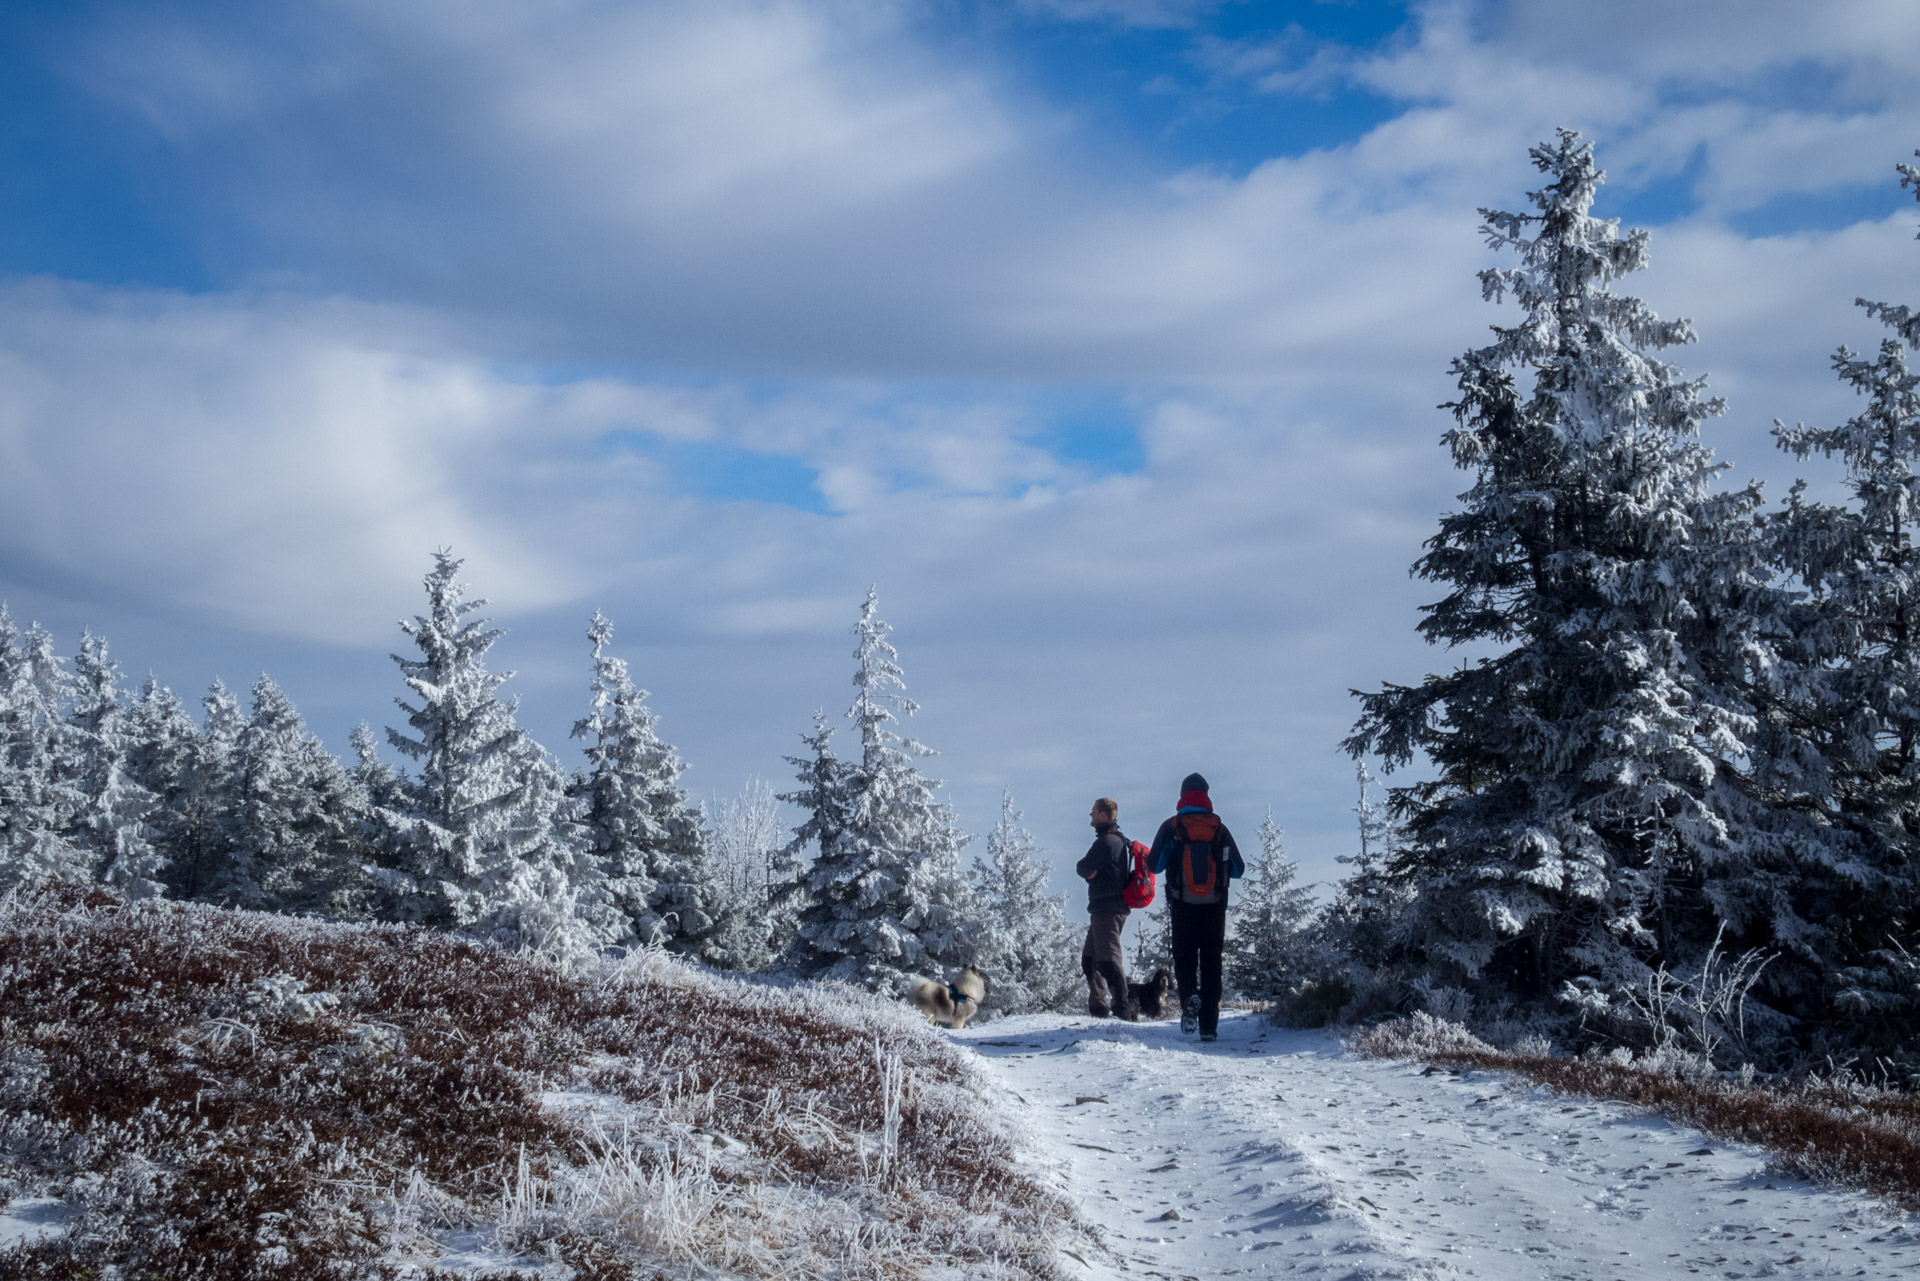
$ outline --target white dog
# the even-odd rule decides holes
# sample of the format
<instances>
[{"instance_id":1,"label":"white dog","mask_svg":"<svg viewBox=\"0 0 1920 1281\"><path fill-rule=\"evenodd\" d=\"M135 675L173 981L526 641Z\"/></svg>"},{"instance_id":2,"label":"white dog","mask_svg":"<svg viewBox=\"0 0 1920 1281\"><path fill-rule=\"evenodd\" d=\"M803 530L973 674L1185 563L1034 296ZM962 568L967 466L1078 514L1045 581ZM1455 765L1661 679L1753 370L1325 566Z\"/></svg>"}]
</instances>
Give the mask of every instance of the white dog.
<instances>
[{"instance_id":1,"label":"white dog","mask_svg":"<svg viewBox=\"0 0 1920 1281\"><path fill-rule=\"evenodd\" d=\"M984 975L976 967L969 965L949 984L926 979L916 979L910 990L909 1000L934 1023L958 1030L978 1011L979 1003L986 993Z\"/></svg>"}]
</instances>

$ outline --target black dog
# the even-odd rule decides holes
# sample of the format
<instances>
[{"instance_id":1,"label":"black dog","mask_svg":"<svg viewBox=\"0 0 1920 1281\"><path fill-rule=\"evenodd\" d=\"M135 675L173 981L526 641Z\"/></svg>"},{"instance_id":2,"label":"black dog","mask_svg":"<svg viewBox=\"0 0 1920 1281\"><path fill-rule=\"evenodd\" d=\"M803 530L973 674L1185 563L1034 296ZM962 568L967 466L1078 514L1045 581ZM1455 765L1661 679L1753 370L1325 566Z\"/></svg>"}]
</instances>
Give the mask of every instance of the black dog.
<instances>
[{"instance_id":1,"label":"black dog","mask_svg":"<svg viewBox=\"0 0 1920 1281\"><path fill-rule=\"evenodd\" d=\"M1155 971L1151 979L1145 983L1128 981L1128 997L1141 1019L1160 1019L1172 1017L1176 1011L1172 995L1174 985L1172 976L1164 967Z\"/></svg>"}]
</instances>

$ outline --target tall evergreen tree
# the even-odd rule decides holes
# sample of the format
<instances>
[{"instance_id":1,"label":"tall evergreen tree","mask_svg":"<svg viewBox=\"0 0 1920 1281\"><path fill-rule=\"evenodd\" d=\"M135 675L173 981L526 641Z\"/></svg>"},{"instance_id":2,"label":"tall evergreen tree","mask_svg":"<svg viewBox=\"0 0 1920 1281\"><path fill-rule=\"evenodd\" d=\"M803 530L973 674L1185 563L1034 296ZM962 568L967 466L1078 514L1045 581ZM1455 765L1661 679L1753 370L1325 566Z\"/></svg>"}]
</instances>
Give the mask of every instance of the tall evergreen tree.
<instances>
[{"instance_id":1,"label":"tall evergreen tree","mask_svg":"<svg viewBox=\"0 0 1920 1281\"><path fill-rule=\"evenodd\" d=\"M118 683L119 664L111 659L106 642L88 631L76 656L72 703L67 719L71 732L64 741L70 752L60 766L80 793L81 805L74 817L69 840L92 857L96 877L138 898L163 892L164 858L149 842L145 822L157 799L131 773L134 744L126 702Z\"/></svg>"},{"instance_id":2,"label":"tall evergreen tree","mask_svg":"<svg viewBox=\"0 0 1920 1281\"><path fill-rule=\"evenodd\" d=\"M156 839L168 859L166 877L169 895L183 899L218 900L222 877L231 853L231 815L239 800L236 757L246 721L235 695L216 677L201 701L203 715L199 729L188 744L179 770L165 793L155 821Z\"/></svg>"},{"instance_id":3,"label":"tall evergreen tree","mask_svg":"<svg viewBox=\"0 0 1920 1281\"><path fill-rule=\"evenodd\" d=\"M265 674L252 687L252 709L232 752L233 802L227 816L224 860L211 894L222 901L261 910L310 912L336 918L364 916L371 888L365 877L361 827L365 798L341 764L307 729L289 697Z\"/></svg>"},{"instance_id":4,"label":"tall evergreen tree","mask_svg":"<svg viewBox=\"0 0 1920 1281\"><path fill-rule=\"evenodd\" d=\"M918 709L907 696L896 649L886 640L892 629L877 615L877 593L869 591L856 627L855 699L847 714L860 738L860 764L844 764L831 756L826 727L816 719L815 757L798 761L802 789L783 797L809 811L799 839L814 841L818 853L797 890L802 898L791 961L805 977L843 980L885 993L901 993L913 978L971 962L978 931L958 855L967 838L959 831L950 808L936 798L937 781L928 779L913 762L932 751L889 728Z\"/></svg>"},{"instance_id":5,"label":"tall evergreen tree","mask_svg":"<svg viewBox=\"0 0 1920 1281\"><path fill-rule=\"evenodd\" d=\"M974 962L987 974L990 986L988 1004L1003 1013L1069 1009L1082 991L1082 978L1076 962L1079 939L1063 913L1064 894L1048 894L1049 871L1043 853L1025 827L1008 790L1004 788L1000 816L986 837L986 857L973 863L974 892L983 927Z\"/></svg>"},{"instance_id":6,"label":"tall evergreen tree","mask_svg":"<svg viewBox=\"0 0 1920 1281\"><path fill-rule=\"evenodd\" d=\"M594 665L589 714L574 724L573 737L584 741L590 769L573 783L574 816L594 865L613 936L627 943L658 943L712 965L733 965L729 900L700 815L678 783L685 764L657 734L657 717L631 679L625 662L606 651L614 633L611 623L596 611L588 627Z\"/></svg>"},{"instance_id":7,"label":"tall evergreen tree","mask_svg":"<svg viewBox=\"0 0 1920 1281\"><path fill-rule=\"evenodd\" d=\"M74 823L85 802L71 771L64 768L74 731L66 719L73 680L54 651L52 636L36 624L21 634L4 607L0 605L0 886L51 881L88 882L93 876L90 853L72 840Z\"/></svg>"},{"instance_id":8,"label":"tall evergreen tree","mask_svg":"<svg viewBox=\"0 0 1920 1281\"><path fill-rule=\"evenodd\" d=\"M1390 870L1415 890L1406 937L1431 982L1463 986L1492 1001L1579 997L1590 1009L1644 979L1650 965L1684 963L1710 942L1723 890L1763 848L1764 815L1743 792L1757 724L1742 691L1770 662L1761 632L1781 606L1752 528L1758 490L1709 494L1716 467L1697 430L1722 404L1653 352L1694 338L1685 321L1663 321L1612 284L1647 263L1647 235L1589 215L1601 174L1579 135L1564 131L1530 155L1547 179L1529 213L1483 212L1489 245L1518 253L1520 265L1481 273L1486 299L1514 298L1524 315L1454 363L1456 426L1445 435L1457 465L1475 475L1461 511L1445 516L1415 572L1451 589L1419 625L1428 642L1498 649L1447 674L1362 695L1363 714L1347 746L1356 756L1377 751L1392 768L1424 753L1437 776L1395 794L1411 829Z\"/></svg>"},{"instance_id":9,"label":"tall evergreen tree","mask_svg":"<svg viewBox=\"0 0 1920 1281\"><path fill-rule=\"evenodd\" d=\"M377 813L381 865L375 873L378 915L471 934L510 946L538 946L573 956L588 946L592 930L577 914L574 887L566 871L574 864L556 813L564 784L547 754L515 724L515 706L497 698L498 687L512 675L488 671L484 656L503 633L472 616L486 601L468 599L458 576L462 561L440 551L425 581L428 611L400 625L420 650L419 658L393 657L416 701L396 700L414 734L388 729L389 742L418 766L396 789L396 804Z\"/></svg>"},{"instance_id":10,"label":"tall evergreen tree","mask_svg":"<svg viewBox=\"0 0 1920 1281\"><path fill-rule=\"evenodd\" d=\"M1232 939L1226 960L1227 982L1246 999L1274 1002L1305 977L1307 936L1314 909L1310 888L1297 884L1298 865L1284 851L1284 835L1270 807L1258 831L1260 848L1236 897Z\"/></svg>"},{"instance_id":11,"label":"tall evergreen tree","mask_svg":"<svg viewBox=\"0 0 1920 1281\"><path fill-rule=\"evenodd\" d=\"M796 790L778 795L780 800L794 806L806 815L776 860L774 901L779 914L792 925L790 933L774 945L781 964L799 969L810 956L800 934L800 921L824 899L831 904L851 895L850 879L855 870L850 861L830 857L830 852L840 850L851 822L854 765L838 757L831 742L836 731L824 709L815 709L812 732L800 736L808 754L784 758L796 768ZM818 880L823 871L830 880Z\"/></svg>"},{"instance_id":12,"label":"tall evergreen tree","mask_svg":"<svg viewBox=\"0 0 1920 1281\"><path fill-rule=\"evenodd\" d=\"M1770 524L1780 562L1808 589L1809 598L1794 620L1796 670L1804 678L1778 712L1819 749L1784 800L1821 826L1820 854L1791 885L1791 895L1817 925L1802 930L1775 973L1790 966L1799 972L1799 1015L1816 1022L1850 1022L1858 1050L1920 1058L1912 1020L1919 1008L1911 950L1920 944L1920 555L1912 529L1920 508L1920 375L1909 370L1908 350L1920 347L1920 315L1905 307L1857 298L1858 305L1893 331L1870 357L1841 346L1831 360L1837 376L1866 399L1862 411L1836 428L1774 425L1779 446L1803 461L1816 454L1842 462L1852 500L1844 506L1810 501L1801 484ZM1901 164L1902 184L1920 192L1920 169Z\"/></svg>"},{"instance_id":13,"label":"tall evergreen tree","mask_svg":"<svg viewBox=\"0 0 1920 1281\"><path fill-rule=\"evenodd\" d=\"M135 781L156 797L146 819L147 834L165 867L162 879L167 893L177 897L183 862L191 867L193 833L189 808L200 732L176 694L150 675L133 700L127 717L131 744L128 769Z\"/></svg>"}]
</instances>

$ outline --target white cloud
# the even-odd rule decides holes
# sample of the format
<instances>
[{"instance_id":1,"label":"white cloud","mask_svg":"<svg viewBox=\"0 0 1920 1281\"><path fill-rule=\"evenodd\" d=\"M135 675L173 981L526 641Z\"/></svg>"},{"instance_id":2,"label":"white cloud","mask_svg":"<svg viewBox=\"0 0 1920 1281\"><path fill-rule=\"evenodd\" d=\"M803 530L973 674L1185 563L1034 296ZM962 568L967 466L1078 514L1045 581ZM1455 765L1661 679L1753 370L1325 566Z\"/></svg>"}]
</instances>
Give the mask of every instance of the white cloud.
<instances>
[{"instance_id":1,"label":"white cloud","mask_svg":"<svg viewBox=\"0 0 1920 1281\"><path fill-rule=\"evenodd\" d=\"M0 290L0 525L14 565L106 586L118 596L221 616L247 628L332 640L367 637L371 604L418 578L421 549L452 542L485 559L506 589L538 603L565 599L580 589L577 572L541 557L477 500L490 484L489 466L530 416L575 427L605 416L605 387L589 384L579 396L503 386L474 361L448 350L422 316L346 302L128 294L33 282Z\"/></svg>"},{"instance_id":2,"label":"white cloud","mask_svg":"<svg viewBox=\"0 0 1920 1281\"><path fill-rule=\"evenodd\" d=\"M812 706L845 701L844 629L867 583L878 582L965 813L984 813L1005 780L1033 813L1081 813L1086 788L1147 796L1198 764L1253 813L1271 798L1324 877L1346 829L1347 770L1331 749L1353 714L1346 687L1409 679L1448 659L1419 646L1406 567L1461 483L1438 447L1448 361L1502 315L1478 301L1476 205L1517 207L1535 178L1524 152L1563 121L1598 133L1602 163L1635 182L1683 171L1704 146L1703 214L1660 231L1641 291L1665 314L1692 315L1704 341L1676 357L1733 402L1709 438L1745 474L1784 475L1765 433L1772 417L1828 419L1849 410L1824 358L1837 341L1869 342L1852 296L1920 300L1914 211L1840 231L1750 240L1723 223L1773 193L1887 176L1915 136L1904 8L1860 6L1863 39L1734 20L1723 31L1668 8L1514 6L1490 28L1484 10L1431 9L1414 41L1340 64L1407 109L1349 144L1257 164L1243 177L1106 167L986 69L936 55L892 5L632 7L556 1L548 5L338 6L300 39L172 17L97 32L90 66L181 150L183 164L295 269L361 301L236 290L195 298L29 283L0 290L0 569L92 586L97 600L218 614L236 627L384 647L433 546L452 543L530 641L601 605L645 653L672 730L711 782L773 769ZM690 497L653 445L761 451L813 470L835 515ZM1043 447L1056 391L1092 380L1137 417L1145 461L1137 475L1108 476ZM558 743L578 672L521 650L529 714ZM1842 89L1812 103L1763 93L1740 76L1820 58ZM501 372L556 359L594 372L548 385ZM1673 102L1690 57L1700 60L1699 101Z\"/></svg>"}]
</instances>

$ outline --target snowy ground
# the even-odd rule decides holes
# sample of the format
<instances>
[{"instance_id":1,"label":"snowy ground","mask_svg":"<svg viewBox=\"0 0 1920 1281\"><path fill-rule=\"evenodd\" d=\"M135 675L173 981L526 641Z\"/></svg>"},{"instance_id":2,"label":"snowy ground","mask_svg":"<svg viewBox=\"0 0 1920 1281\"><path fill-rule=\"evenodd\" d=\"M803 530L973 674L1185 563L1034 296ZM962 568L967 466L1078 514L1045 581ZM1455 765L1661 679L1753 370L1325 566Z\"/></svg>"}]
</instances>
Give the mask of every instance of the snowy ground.
<instances>
[{"instance_id":1,"label":"snowy ground","mask_svg":"<svg viewBox=\"0 0 1920 1281\"><path fill-rule=\"evenodd\" d=\"M1866 1196L1827 1191L1768 1174L1762 1151L1711 1139L1616 1105L1572 1101L1496 1075L1358 1058L1321 1033L1273 1030L1249 1015L1222 1019L1220 1041L1203 1047L1170 1023L1125 1024L1062 1015L1003 1019L959 1034L1006 1085L1014 1125L1035 1161L1104 1233L1109 1254L1085 1260L1088 1278L1278 1276L1349 1278L1594 1278L1920 1276L1920 1223Z\"/></svg>"}]
</instances>

